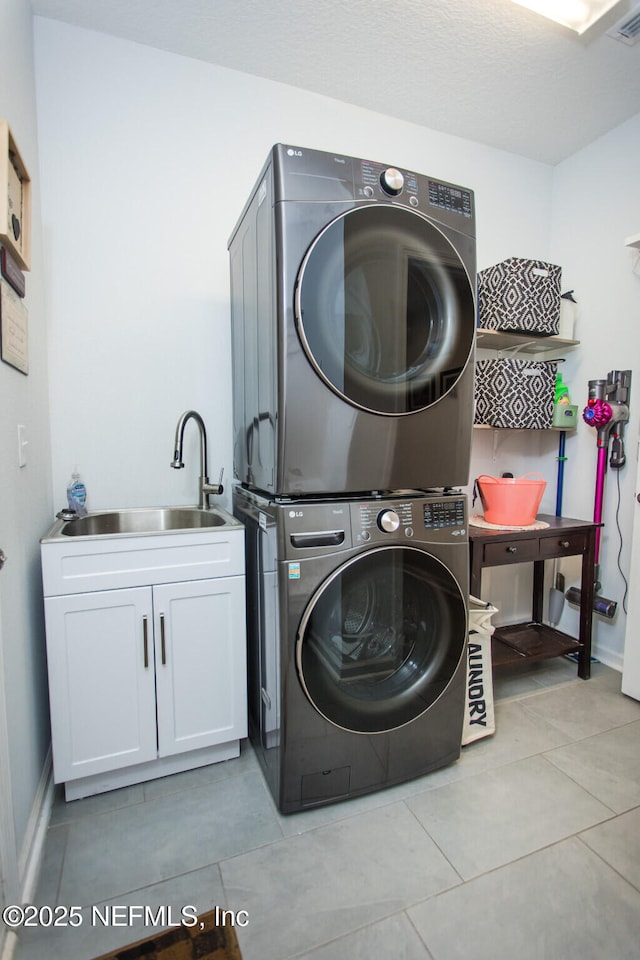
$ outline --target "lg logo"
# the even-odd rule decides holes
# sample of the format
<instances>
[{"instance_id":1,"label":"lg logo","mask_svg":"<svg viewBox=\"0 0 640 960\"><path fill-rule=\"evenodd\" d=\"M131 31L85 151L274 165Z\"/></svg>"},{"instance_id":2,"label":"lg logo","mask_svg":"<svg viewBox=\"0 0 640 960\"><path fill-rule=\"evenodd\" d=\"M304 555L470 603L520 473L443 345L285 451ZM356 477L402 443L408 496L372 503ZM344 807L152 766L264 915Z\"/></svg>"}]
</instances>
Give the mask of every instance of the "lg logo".
<instances>
[{"instance_id":1,"label":"lg logo","mask_svg":"<svg viewBox=\"0 0 640 960\"><path fill-rule=\"evenodd\" d=\"M294 150L293 148L289 148L287 151L288 156L292 157L297 156L295 157L300 157L303 155L301 150Z\"/></svg>"},{"instance_id":2,"label":"lg logo","mask_svg":"<svg viewBox=\"0 0 640 960\"><path fill-rule=\"evenodd\" d=\"M294 518L299 518L304 516L304 515L303 511L299 511L291 510L289 512L289 517L293 519Z\"/></svg>"}]
</instances>

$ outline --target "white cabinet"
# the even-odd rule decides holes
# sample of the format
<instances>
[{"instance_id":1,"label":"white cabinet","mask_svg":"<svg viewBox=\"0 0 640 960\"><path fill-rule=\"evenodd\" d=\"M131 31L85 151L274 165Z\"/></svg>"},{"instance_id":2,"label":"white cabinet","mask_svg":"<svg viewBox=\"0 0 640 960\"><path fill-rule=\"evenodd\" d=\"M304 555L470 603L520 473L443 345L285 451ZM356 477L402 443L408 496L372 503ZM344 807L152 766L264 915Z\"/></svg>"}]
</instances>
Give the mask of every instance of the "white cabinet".
<instances>
[{"instance_id":1,"label":"white cabinet","mask_svg":"<svg viewBox=\"0 0 640 960\"><path fill-rule=\"evenodd\" d=\"M158 752L161 757L227 742L246 735L246 679L244 645L241 657L235 649L238 636L243 636L245 615L243 582L237 577L153 587L156 679L158 714Z\"/></svg>"},{"instance_id":2,"label":"white cabinet","mask_svg":"<svg viewBox=\"0 0 640 960\"><path fill-rule=\"evenodd\" d=\"M45 596L45 612L55 781L65 783L67 800L239 755L239 740L247 735L244 554L243 528L226 537L229 561L220 566L232 575L197 579L202 570L210 571L204 539L195 534L194 563L184 562L189 556L189 537L136 538L128 563L135 566L135 556L145 555L146 580L153 580L154 556L160 579L166 578L166 570L181 567L172 552L175 548L185 574L195 579L125 588L128 572L122 540L117 551L107 550L102 561L94 543L43 543L42 551L45 592L48 584L73 583L76 590L86 571L85 585L94 588L107 573L110 589ZM219 536L213 552L219 563L225 551ZM59 571L74 572L70 580ZM122 577L113 568L120 564Z\"/></svg>"},{"instance_id":3,"label":"white cabinet","mask_svg":"<svg viewBox=\"0 0 640 960\"><path fill-rule=\"evenodd\" d=\"M151 587L49 598L45 600L46 630L55 779L61 782L155 759L157 755L153 639L153 612Z\"/></svg>"}]
</instances>

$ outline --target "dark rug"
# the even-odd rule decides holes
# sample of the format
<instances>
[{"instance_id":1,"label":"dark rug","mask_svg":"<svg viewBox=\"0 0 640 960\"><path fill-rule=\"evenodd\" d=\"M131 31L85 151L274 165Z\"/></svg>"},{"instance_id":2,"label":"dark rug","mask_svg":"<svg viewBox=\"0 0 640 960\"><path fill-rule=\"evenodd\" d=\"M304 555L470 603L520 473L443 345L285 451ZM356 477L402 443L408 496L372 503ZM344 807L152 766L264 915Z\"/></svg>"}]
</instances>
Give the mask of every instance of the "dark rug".
<instances>
[{"instance_id":1,"label":"dark rug","mask_svg":"<svg viewBox=\"0 0 640 960\"><path fill-rule=\"evenodd\" d=\"M215 910L198 917L198 922L192 927L181 926L157 933L148 938L95 958L95 960L242 960L234 928L230 926L215 926Z\"/></svg>"}]
</instances>

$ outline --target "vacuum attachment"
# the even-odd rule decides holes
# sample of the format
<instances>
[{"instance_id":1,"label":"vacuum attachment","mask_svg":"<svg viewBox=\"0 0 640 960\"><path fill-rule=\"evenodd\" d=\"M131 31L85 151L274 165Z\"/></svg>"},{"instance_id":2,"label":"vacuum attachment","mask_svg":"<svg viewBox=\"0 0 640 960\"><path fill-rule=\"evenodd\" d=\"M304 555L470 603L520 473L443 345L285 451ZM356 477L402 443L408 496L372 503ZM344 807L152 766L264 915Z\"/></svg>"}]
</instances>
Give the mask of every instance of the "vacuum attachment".
<instances>
[{"instance_id":1,"label":"vacuum attachment","mask_svg":"<svg viewBox=\"0 0 640 960\"><path fill-rule=\"evenodd\" d=\"M559 623L564 605L565 596L564 591L564 577L562 573L558 572L555 578L555 586L549 590L548 621L551 626L555 626Z\"/></svg>"},{"instance_id":2,"label":"vacuum attachment","mask_svg":"<svg viewBox=\"0 0 640 960\"><path fill-rule=\"evenodd\" d=\"M594 595L592 608L594 612L608 619L614 619L617 608L617 602L598 595ZM577 606L581 606L581 590L576 587L572 587L567 590L565 595L568 602Z\"/></svg>"}]
</instances>

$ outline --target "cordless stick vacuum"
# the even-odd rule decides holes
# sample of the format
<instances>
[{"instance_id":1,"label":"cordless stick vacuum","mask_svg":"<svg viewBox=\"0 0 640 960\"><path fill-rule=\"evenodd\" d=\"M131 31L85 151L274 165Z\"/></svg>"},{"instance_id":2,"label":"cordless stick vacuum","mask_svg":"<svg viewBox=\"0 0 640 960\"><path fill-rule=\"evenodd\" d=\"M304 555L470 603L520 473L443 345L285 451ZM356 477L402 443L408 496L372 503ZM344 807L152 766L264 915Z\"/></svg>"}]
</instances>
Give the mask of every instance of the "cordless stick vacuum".
<instances>
[{"instance_id":1,"label":"cordless stick vacuum","mask_svg":"<svg viewBox=\"0 0 640 960\"><path fill-rule=\"evenodd\" d=\"M612 370L605 379L589 380L589 392L587 405L582 413L584 421L597 430L597 458L594 512L594 522L600 524L602 520L605 479L610 440L612 441L609 464L612 469L620 469L626 461L623 436L624 426L629 421L629 409L628 405L631 379L631 371ZM595 534L595 563L594 574L595 594L593 602L594 611L610 619L615 615L617 603L597 595L600 588L599 567L601 529L599 525ZM581 591L573 586L566 593L567 601L580 605Z\"/></svg>"}]
</instances>

